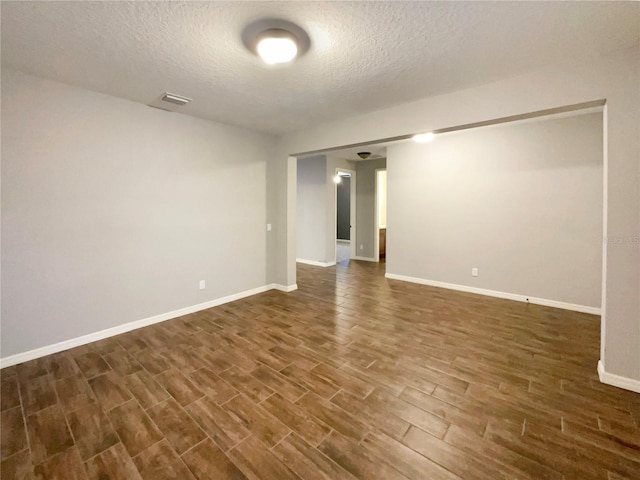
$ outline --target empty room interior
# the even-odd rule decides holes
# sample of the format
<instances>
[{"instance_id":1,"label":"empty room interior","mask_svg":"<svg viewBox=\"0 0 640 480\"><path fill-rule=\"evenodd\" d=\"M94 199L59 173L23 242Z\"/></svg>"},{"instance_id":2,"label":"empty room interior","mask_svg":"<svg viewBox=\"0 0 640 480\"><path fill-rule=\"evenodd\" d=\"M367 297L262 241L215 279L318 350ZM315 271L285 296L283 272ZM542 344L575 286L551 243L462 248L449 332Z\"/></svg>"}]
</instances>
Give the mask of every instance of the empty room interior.
<instances>
[{"instance_id":1,"label":"empty room interior","mask_svg":"<svg viewBox=\"0 0 640 480\"><path fill-rule=\"evenodd\" d=\"M1 1L1 166L0 477L4 480L414 479L419 480L636 480L640 478L640 2L409 2L273 2Z\"/></svg>"}]
</instances>

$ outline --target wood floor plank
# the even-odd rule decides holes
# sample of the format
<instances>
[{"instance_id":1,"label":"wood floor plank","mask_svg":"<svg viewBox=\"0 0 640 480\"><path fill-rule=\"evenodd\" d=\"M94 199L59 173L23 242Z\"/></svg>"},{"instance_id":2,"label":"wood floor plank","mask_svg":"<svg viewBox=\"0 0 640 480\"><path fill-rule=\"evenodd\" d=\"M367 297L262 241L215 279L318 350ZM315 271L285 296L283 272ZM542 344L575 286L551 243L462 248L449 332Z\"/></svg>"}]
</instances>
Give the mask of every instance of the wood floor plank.
<instances>
[{"instance_id":1,"label":"wood floor plank","mask_svg":"<svg viewBox=\"0 0 640 480\"><path fill-rule=\"evenodd\" d=\"M56 405L43 409L27 417L26 421L33 464L37 464L41 463L55 455L65 451L74 445L74 441L69 431L65 417L60 408Z\"/></svg>"},{"instance_id":2,"label":"wood floor plank","mask_svg":"<svg viewBox=\"0 0 640 480\"><path fill-rule=\"evenodd\" d=\"M254 401L258 403L272 395L274 393L272 389L262 383L254 377L236 367L233 367L220 373L220 377L226 381L237 390L243 393Z\"/></svg>"},{"instance_id":3,"label":"wood floor plank","mask_svg":"<svg viewBox=\"0 0 640 480\"><path fill-rule=\"evenodd\" d=\"M444 439L448 443L457 447L461 450L479 459L486 458L491 458L493 462L496 466L496 470L503 470L505 476L514 475L524 479L527 478L533 480L562 480L563 475L555 469L548 467L510 450L506 449L492 442L487 442L472 432L459 427L455 425L451 425Z\"/></svg>"},{"instance_id":4,"label":"wood floor plank","mask_svg":"<svg viewBox=\"0 0 640 480\"><path fill-rule=\"evenodd\" d=\"M424 393L411 387L407 387L402 393L399 398L408 402L451 423L469 428L481 437L487 425L487 421L483 418L479 418L475 415L469 414L462 410L430 395Z\"/></svg>"},{"instance_id":5,"label":"wood floor plank","mask_svg":"<svg viewBox=\"0 0 640 480\"><path fill-rule=\"evenodd\" d=\"M240 422L257 438L271 448L284 438L291 431L284 424L259 405L257 405L241 393L227 402L221 407Z\"/></svg>"},{"instance_id":6,"label":"wood floor plank","mask_svg":"<svg viewBox=\"0 0 640 480\"><path fill-rule=\"evenodd\" d=\"M88 379L107 372L111 370L109 366L99 354L95 352L89 352L75 357L74 359L79 368L85 376Z\"/></svg>"},{"instance_id":7,"label":"wood floor plank","mask_svg":"<svg viewBox=\"0 0 640 480\"><path fill-rule=\"evenodd\" d=\"M307 370L294 363L281 370L281 374L286 377L291 381L301 385L306 389L324 398L330 398L337 393L340 388L339 386L323 377L312 372L312 368L319 364L313 364L311 368Z\"/></svg>"},{"instance_id":8,"label":"wood floor plank","mask_svg":"<svg viewBox=\"0 0 640 480\"><path fill-rule=\"evenodd\" d=\"M88 480L141 480L140 475L134 463L121 442L111 448L88 460L85 464Z\"/></svg>"},{"instance_id":9,"label":"wood floor plank","mask_svg":"<svg viewBox=\"0 0 640 480\"><path fill-rule=\"evenodd\" d=\"M250 433L239 420L233 417L225 410L216 404L214 400L206 396L185 407L187 411L198 424L215 442L222 450L227 451L250 435Z\"/></svg>"},{"instance_id":10,"label":"wood floor plank","mask_svg":"<svg viewBox=\"0 0 640 480\"><path fill-rule=\"evenodd\" d=\"M182 460L170 446L166 439L149 447L134 457L134 462L143 480L195 480L195 478Z\"/></svg>"},{"instance_id":11,"label":"wood floor plank","mask_svg":"<svg viewBox=\"0 0 640 480\"><path fill-rule=\"evenodd\" d=\"M83 407L90 403L96 402L96 398L87 381L83 374L76 373L56 381L55 387L61 406L65 412L70 412Z\"/></svg>"},{"instance_id":12,"label":"wood floor plank","mask_svg":"<svg viewBox=\"0 0 640 480\"><path fill-rule=\"evenodd\" d=\"M54 354L47 358L47 368L55 380L59 380L81 373L76 363L68 352L62 352L60 353Z\"/></svg>"},{"instance_id":13,"label":"wood floor plank","mask_svg":"<svg viewBox=\"0 0 640 480\"><path fill-rule=\"evenodd\" d=\"M307 392L308 390L302 386L296 383L287 377L265 365L262 365L252 371L250 374L262 383L281 395L291 401L295 401Z\"/></svg>"},{"instance_id":14,"label":"wood floor plank","mask_svg":"<svg viewBox=\"0 0 640 480\"><path fill-rule=\"evenodd\" d=\"M404 480L408 478L395 469L390 467L386 464L379 462L369 450L354 442L339 433L334 431L319 445L318 449L347 471L357 478L364 480L375 478L394 479Z\"/></svg>"},{"instance_id":15,"label":"wood floor plank","mask_svg":"<svg viewBox=\"0 0 640 480\"><path fill-rule=\"evenodd\" d=\"M20 392L22 399L22 403L26 416L43 409L53 405L57 403L57 398L55 388L52 377L47 374L22 382L20 386Z\"/></svg>"},{"instance_id":16,"label":"wood floor plank","mask_svg":"<svg viewBox=\"0 0 640 480\"><path fill-rule=\"evenodd\" d=\"M358 420L352 415L329 401L320 397L314 393L310 392L295 403L301 406L305 409L312 415L342 434L356 441L360 441L369 431L369 426Z\"/></svg>"},{"instance_id":17,"label":"wood floor plank","mask_svg":"<svg viewBox=\"0 0 640 480\"><path fill-rule=\"evenodd\" d=\"M5 377L4 375L0 381L0 403L1 407L0 410L3 411L20 405L20 398L18 382L16 376L11 376Z\"/></svg>"},{"instance_id":18,"label":"wood floor plank","mask_svg":"<svg viewBox=\"0 0 640 480\"><path fill-rule=\"evenodd\" d=\"M159 441L163 438L162 434L145 412L133 399L115 408L108 412L108 416L112 424L129 454L133 457L142 451Z\"/></svg>"},{"instance_id":19,"label":"wood floor plank","mask_svg":"<svg viewBox=\"0 0 640 480\"><path fill-rule=\"evenodd\" d=\"M292 433L273 448L273 453L277 457L295 473L302 479L341 480L353 480L356 478L328 457L315 448L310 445L295 433Z\"/></svg>"},{"instance_id":20,"label":"wood floor plank","mask_svg":"<svg viewBox=\"0 0 640 480\"><path fill-rule=\"evenodd\" d=\"M442 440L430 434L412 426L403 439L402 443L456 475L463 479L469 478L483 480L508 479L502 472L498 471L493 464L486 460L482 459L479 460L473 456L467 454L459 449L448 444Z\"/></svg>"},{"instance_id":21,"label":"wood floor plank","mask_svg":"<svg viewBox=\"0 0 640 480\"><path fill-rule=\"evenodd\" d=\"M402 438L409 428L411 424L398 416L371 406L365 402L344 391L339 391L330 401L337 405L363 422L388 435L398 440Z\"/></svg>"},{"instance_id":22,"label":"wood floor plank","mask_svg":"<svg viewBox=\"0 0 640 480\"><path fill-rule=\"evenodd\" d=\"M331 431L330 427L315 417L305 409L298 405L288 401L276 393L260 404L261 406L288 427L299 435L309 443L316 447L326 436Z\"/></svg>"},{"instance_id":23,"label":"wood floor plank","mask_svg":"<svg viewBox=\"0 0 640 480\"><path fill-rule=\"evenodd\" d=\"M207 439L196 446L184 454L182 458L197 480L246 480L246 476L238 468L213 441Z\"/></svg>"},{"instance_id":24,"label":"wood floor plank","mask_svg":"<svg viewBox=\"0 0 640 480\"><path fill-rule=\"evenodd\" d=\"M34 474L36 479L44 478L48 480L86 480L87 474L84 465L76 448L70 448L63 452L50 458L42 463L34 467Z\"/></svg>"},{"instance_id":25,"label":"wood floor plank","mask_svg":"<svg viewBox=\"0 0 640 480\"><path fill-rule=\"evenodd\" d=\"M206 438L206 435L197 424L180 406L174 399L169 399L150 408L147 412L152 419L178 454L180 454L199 443Z\"/></svg>"},{"instance_id":26,"label":"wood floor plank","mask_svg":"<svg viewBox=\"0 0 640 480\"><path fill-rule=\"evenodd\" d=\"M443 437L447 430L449 422L406 401L396 397L389 393L381 389L375 389L364 401L373 407L391 413L439 438Z\"/></svg>"},{"instance_id":27,"label":"wood floor plank","mask_svg":"<svg viewBox=\"0 0 640 480\"><path fill-rule=\"evenodd\" d=\"M220 404L224 403L238 394L237 390L233 388L230 384L223 380L211 370L205 367L203 367L191 373L189 377L198 387L198 388L217 403Z\"/></svg>"},{"instance_id":28,"label":"wood floor plank","mask_svg":"<svg viewBox=\"0 0 640 480\"><path fill-rule=\"evenodd\" d=\"M174 369L169 369L158 375L155 378L160 385L182 406L186 405L204 396L203 392L195 386L193 382L180 372Z\"/></svg>"},{"instance_id":29,"label":"wood floor plank","mask_svg":"<svg viewBox=\"0 0 640 480\"><path fill-rule=\"evenodd\" d=\"M172 367L166 356L155 350L150 348L145 348L132 354L134 357L151 375L157 375Z\"/></svg>"},{"instance_id":30,"label":"wood floor plank","mask_svg":"<svg viewBox=\"0 0 640 480\"><path fill-rule=\"evenodd\" d=\"M147 409L163 401L167 400L170 396L165 389L160 386L146 370L141 370L124 377L124 383L132 395L133 395L143 408Z\"/></svg>"},{"instance_id":31,"label":"wood floor plank","mask_svg":"<svg viewBox=\"0 0 640 480\"><path fill-rule=\"evenodd\" d=\"M243 473L250 479L258 480L264 478L271 478L281 480L299 480L298 476L268 450L267 447L253 436L249 436L229 452L229 456Z\"/></svg>"},{"instance_id":32,"label":"wood floor plank","mask_svg":"<svg viewBox=\"0 0 640 480\"><path fill-rule=\"evenodd\" d=\"M22 382L33 379L48 373L47 365L48 361L46 357L42 357L16 365L16 371L17 377L21 383Z\"/></svg>"},{"instance_id":33,"label":"wood floor plank","mask_svg":"<svg viewBox=\"0 0 640 480\"><path fill-rule=\"evenodd\" d=\"M13 455L4 460L0 464L0 478L7 480L33 480L34 478L33 467L30 454L28 450L24 450L19 453Z\"/></svg>"},{"instance_id":34,"label":"wood floor plank","mask_svg":"<svg viewBox=\"0 0 640 480\"><path fill-rule=\"evenodd\" d=\"M75 410L67 415L68 423L76 443L78 451L82 459L86 460L117 444L120 441L113 428L100 406L94 403L89 403L84 406Z\"/></svg>"},{"instance_id":35,"label":"wood floor plank","mask_svg":"<svg viewBox=\"0 0 640 480\"><path fill-rule=\"evenodd\" d=\"M128 375L137 372L143 368L137 360L123 349L121 351L117 349L103 355L103 357L112 370L121 375Z\"/></svg>"},{"instance_id":36,"label":"wood floor plank","mask_svg":"<svg viewBox=\"0 0 640 480\"><path fill-rule=\"evenodd\" d=\"M113 372L109 372L89 379L89 384L95 396L106 412L129 401L132 397L126 386L123 378Z\"/></svg>"},{"instance_id":37,"label":"wood floor plank","mask_svg":"<svg viewBox=\"0 0 640 480\"><path fill-rule=\"evenodd\" d=\"M26 450L28 445L25 427L25 420L20 406L2 411L0 419L1 451L0 459L3 460L23 450Z\"/></svg>"},{"instance_id":38,"label":"wood floor plank","mask_svg":"<svg viewBox=\"0 0 640 480\"><path fill-rule=\"evenodd\" d=\"M418 480L425 478L433 480L461 480L458 476L453 474L436 463L430 460L398 441L384 434L376 432L370 432L361 443L365 447L370 451L377 461L385 464L397 470L408 478Z\"/></svg>"},{"instance_id":39,"label":"wood floor plank","mask_svg":"<svg viewBox=\"0 0 640 480\"><path fill-rule=\"evenodd\" d=\"M600 322L596 316L385 279L385 263L349 261L329 268L298 265L298 290L290 293L271 291L146 327L0 370L2 478L28 480L79 476L91 480L135 479L154 478L269 480L276 478L328 479L561 480L635 480L640 477L640 395L600 383L595 369L600 353Z\"/></svg>"}]
</instances>

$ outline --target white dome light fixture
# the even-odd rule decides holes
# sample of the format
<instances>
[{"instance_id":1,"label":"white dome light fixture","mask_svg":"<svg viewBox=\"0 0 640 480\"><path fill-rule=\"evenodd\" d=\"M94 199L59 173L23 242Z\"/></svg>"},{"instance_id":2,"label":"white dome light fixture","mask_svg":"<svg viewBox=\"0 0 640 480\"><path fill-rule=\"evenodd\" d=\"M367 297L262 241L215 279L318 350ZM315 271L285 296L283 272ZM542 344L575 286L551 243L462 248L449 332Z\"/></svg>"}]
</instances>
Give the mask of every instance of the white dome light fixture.
<instances>
[{"instance_id":1,"label":"white dome light fixture","mask_svg":"<svg viewBox=\"0 0 640 480\"><path fill-rule=\"evenodd\" d=\"M412 140L417 143L427 143L433 140L435 136L433 132L429 132L427 133L417 134L412 137Z\"/></svg>"},{"instance_id":2,"label":"white dome light fixture","mask_svg":"<svg viewBox=\"0 0 640 480\"><path fill-rule=\"evenodd\" d=\"M247 49L258 56L269 66L280 66L288 64L308 51L310 46L310 39L304 30L291 22L285 20L268 18L258 20L245 27L242 33L242 41Z\"/></svg>"},{"instance_id":3,"label":"white dome light fixture","mask_svg":"<svg viewBox=\"0 0 640 480\"><path fill-rule=\"evenodd\" d=\"M279 29L269 29L261 34L257 43L256 50L258 54L264 62L270 65L286 63L290 62L296 57L298 50L296 39L293 34L285 30Z\"/></svg>"}]
</instances>

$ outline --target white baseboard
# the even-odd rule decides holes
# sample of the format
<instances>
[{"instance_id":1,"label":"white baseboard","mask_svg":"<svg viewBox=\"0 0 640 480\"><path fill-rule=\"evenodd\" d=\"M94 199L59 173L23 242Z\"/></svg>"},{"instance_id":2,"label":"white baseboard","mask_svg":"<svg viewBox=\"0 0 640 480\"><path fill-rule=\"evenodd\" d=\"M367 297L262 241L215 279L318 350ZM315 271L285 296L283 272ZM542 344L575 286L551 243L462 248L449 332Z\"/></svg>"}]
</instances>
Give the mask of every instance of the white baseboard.
<instances>
[{"instance_id":1,"label":"white baseboard","mask_svg":"<svg viewBox=\"0 0 640 480\"><path fill-rule=\"evenodd\" d=\"M356 260L373 262L378 262L378 259L377 259L373 257L366 257L356 256L351 259Z\"/></svg>"},{"instance_id":2,"label":"white baseboard","mask_svg":"<svg viewBox=\"0 0 640 480\"><path fill-rule=\"evenodd\" d=\"M620 388L632 391L633 392L640 393L640 380L633 379L606 372L602 360L599 359L597 369L600 382L606 384Z\"/></svg>"},{"instance_id":3,"label":"white baseboard","mask_svg":"<svg viewBox=\"0 0 640 480\"><path fill-rule=\"evenodd\" d=\"M337 243L349 245L351 243L350 240L337 239L336 241Z\"/></svg>"},{"instance_id":4,"label":"white baseboard","mask_svg":"<svg viewBox=\"0 0 640 480\"><path fill-rule=\"evenodd\" d=\"M0 369L52 354L73 348L151 325L234 301L274 289L286 292L297 290L297 284L287 286L276 284L271 284L223 297L217 299L135 321L85 335L28 351L5 357L0 359Z\"/></svg>"},{"instance_id":5,"label":"white baseboard","mask_svg":"<svg viewBox=\"0 0 640 480\"><path fill-rule=\"evenodd\" d=\"M574 311L596 315L601 315L601 309L599 308L545 299L510 293L491 290L468 286L448 283L388 273L384 277L391 279L404 281L442 288L477 294L505 299L564 309Z\"/></svg>"},{"instance_id":6,"label":"white baseboard","mask_svg":"<svg viewBox=\"0 0 640 480\"><path fill-rule=\"evenodd\" d=\"M288 286L283 285L279 284L271 284L269 289L274 289L285 292L291 292L297 290L298 287L297 284L288 285Z\"/></svg>"},{"instance_id":7,"label":"white baseboard","mask_svg":"<svg viewBox=\"0 0 640 480\"><path fill-rule=\"evenodd\" d=\"M336 265L336 262L322 262L310 260L300 259L296 259L296 262L299 263L315 266L323 267L327 267Z\"/></svg>"}]
</instances>

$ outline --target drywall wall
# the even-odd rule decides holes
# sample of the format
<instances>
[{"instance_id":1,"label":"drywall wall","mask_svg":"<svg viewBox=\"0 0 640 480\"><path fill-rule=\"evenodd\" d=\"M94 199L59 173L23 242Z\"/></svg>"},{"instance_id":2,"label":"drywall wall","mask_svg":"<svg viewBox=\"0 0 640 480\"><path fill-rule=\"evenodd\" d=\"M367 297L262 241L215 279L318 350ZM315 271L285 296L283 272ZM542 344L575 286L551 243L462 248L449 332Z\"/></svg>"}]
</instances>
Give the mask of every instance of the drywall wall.
<instances>
[{"instance_id":1,"label":"drywall wall","mask_svg":"<svg viewBox=\"0 0 640 480\"><path fill-rule=\"evenodd\" d=\"M274 259L269 271L271 281L287 285L295 283L295 197L290 193L295 191L295 154L331 148L462 125L605 99L605 169L604 192L605 203L603 288L604 292L601 345L601 360L604 372L640 385L640 240L640 170L637 165L640 154L640 47L636 46L604 56L572 60L535 69L513 77L474 87L403 104L288 134L279 139L275 157L269 161L270 173L268 217L278 226L278 240L270 243L270 258Z\"/></svg>"},{"instance_id":2,"label":"drywall wall","mask_svg":"<svg viewBox=\"0 0 640 480\"><path fill-rule=\"evenodd\" d=\"M327 175L326 156L322 155L298 160L297 172L297 259L315 262L325 263L327 248L326 243L327 217L326 213L327 209Z\"/></svg>"},{"instance_id":3,"label":"drywall wall","mask_svg":"<svg viewBox=\"0 0 640 480\"><path fill-rule=\"evenodd\" d=\"M357 252L357 256L367 258L377 258L375 247L376 224L375 213L375 197L376 169L385 168L387 160L383 159L379 159L356 162L357 194L357 200L356 204L357 214L356 242Z\"/></svg>"},{"instance_id":4,"label":"drywall wall","mask_svg":"<svg viewBox=\"0 0 640 480\"><path fill-rule=\"evenodd\" d=\"M380 228L386 228L387 220L387 174L386 170L381 170L377 172L377 187L378 209L378 219L377 226Z\"/></svg>"},{"instance_id":5,"label":"drywall wall","mask_svg":"<svg viewBox=\"0 0 640 480\"><path fill-rule=\"evenodd\" d=\"M2 358L86 334L266 285L266 165L276 143L272 137L187 116L156 110L140 104L2 69ZM199 291L198 282L206 279L206 289Z\"/></svg>"},{"instance_id":6,"label":"drywall wall","mask_svg":"<svg viewBox=\"0 0 640 480\"><path fill-rule=\"evenodd\" d=\"M342 240L350 240L350 214L351 192L351 178L349 177L343 176L340 183L338 183L336 188L337 206L337 219L336 238Z\"/></svg>"},{"instance_id":7,"label":"drywall wall","mask_svg":"<svg viewBox=\"0 0 640 480\"><path fill-rule=\"evenodd\" d=\"M583 306L600 308L601 299L603 153L601 112L569 117L474 129L437 136L431 143L419 144L409 141L387 147L388 179L392 191L388 199L389 216L387 273L428 280L534 297ZM479 268L479 277L472 277L470 270Z\"/></svg>"}]
</instances>

